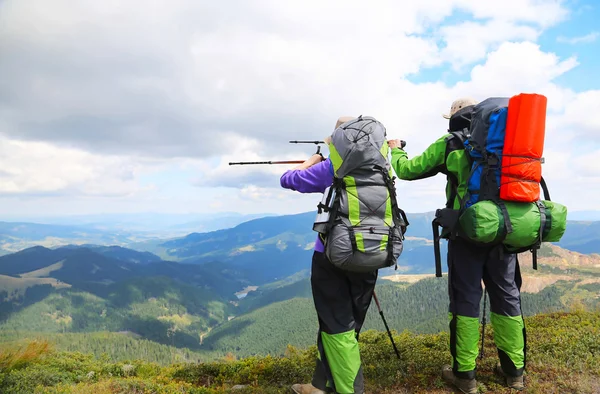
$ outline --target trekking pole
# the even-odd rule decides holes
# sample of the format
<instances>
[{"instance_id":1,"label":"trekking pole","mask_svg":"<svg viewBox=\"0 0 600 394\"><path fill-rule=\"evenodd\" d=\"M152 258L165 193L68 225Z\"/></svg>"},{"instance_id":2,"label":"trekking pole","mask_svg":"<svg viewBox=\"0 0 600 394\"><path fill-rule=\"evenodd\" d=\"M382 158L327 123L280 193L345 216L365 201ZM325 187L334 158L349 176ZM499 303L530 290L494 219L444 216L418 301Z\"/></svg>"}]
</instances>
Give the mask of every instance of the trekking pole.
<instances>
[{"instance_id":1,"label":"trekking pole","mask_svg":"<svg viewBox=\"0 0 600 394\"><path fill-rule=\"evenodd\" d=\"M289 143L298 144L314 144L318 145L320 144L324 144L324 141L306 141L292 140L294 141L289 141Z\"/></svg>"},{"instance_id":2,"label":"trekking pole","mask_svg":"<svg viewBox=\"0 0 600 394\"><path fill-rule=\"evenodd\" d=\"M386 329L390 339L395 352L399 360L401 359L399 352L396 346L389 328L385 318L379 302L375 292L373 292L373 297L374 299L380 315L381 316Z\"/></svg>"},{"instance_id":3,"label":"trekking pole","mask_svg":"<svg viewBox=\"0 0 600 394\"><path fill-rule=\"evenodd\" d=\"M230 162L229 165L253 165L266 164L270 165L279 164L300 164L305 162L305 160L293 160L289 161L269 161L249 162Z\"/></svg>"},{"instance_id":4,"label":"trekking pole","mask_svg":"<svg viewBox=\"0 0 600 394\"><path fill-rule=\"evenodd\" d=\"M484 352L485 333L486 321L486 315L487 293L487 289L485 289L484 294L483 316L483 320L482 325L483 323L482 333L482 337L481 348L479 358L483 360Z\"/></svg>"},{"instance_id":5,"label":"trekking pole","mask_svg":"<svg viewBox=\"0 0 600 394\"><path fill-rule=\"evenodd\" d=\"M283 164L301 164L305 162L305 160L288 160L286 161L267 161L245 162L229 162L229 166L236 165L260 165L264 164L268 165ZM317 144L317 150L315 154L321 155L322 158L323 156L321 153L321 148L319 145L325 143L322 141L289 141L290 143L299 144Z\"/></svg>"}]
</instances>

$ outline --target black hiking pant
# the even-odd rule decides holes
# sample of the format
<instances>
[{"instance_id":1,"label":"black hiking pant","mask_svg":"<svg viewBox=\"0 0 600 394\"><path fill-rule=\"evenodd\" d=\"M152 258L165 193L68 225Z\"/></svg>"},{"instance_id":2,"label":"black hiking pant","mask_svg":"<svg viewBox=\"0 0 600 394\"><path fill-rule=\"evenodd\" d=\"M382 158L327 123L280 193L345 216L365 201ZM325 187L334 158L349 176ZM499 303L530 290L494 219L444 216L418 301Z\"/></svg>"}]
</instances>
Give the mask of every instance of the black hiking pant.
<instances>
[{"instance_id":1,"label":"black hiking pant","mask_svg":"<svg viewBox=\"0 0 600 394\"><path fill-rule=\"evenodd\" d=\"M525 364L526 333L522 316L520 295L521 277L516 254L504 253L501 247L480 247L461 239L449 240L448 249L448 282L450 303L449 307L450 317L450 346L453 362L453 371L458 377L466 379L476 378L476 359L478 354L480 303L482 296L482 279L489 295L492 325L494 329L494 339L503 371L512 376L522 376Z\"/></svg>"},{"instance_id":2,"label":"black hiking pant","mask_svg":"<svg viewBox=\"0 0 600 394\"><path fill-rule=\"evenodd\" d=\"M360 394L364 393L364 384L363 373L358 344L358 336L364 322L372 297L377 278L377 271L370 273L355 273L343 271L331 264L324 253L314 252L312 263L311 282L313 298L319 322L319 328L317 342L319 353L319 357L313 377L312 385L321 390L347 394L353 393Z\"/></svg>"}]
</instances>

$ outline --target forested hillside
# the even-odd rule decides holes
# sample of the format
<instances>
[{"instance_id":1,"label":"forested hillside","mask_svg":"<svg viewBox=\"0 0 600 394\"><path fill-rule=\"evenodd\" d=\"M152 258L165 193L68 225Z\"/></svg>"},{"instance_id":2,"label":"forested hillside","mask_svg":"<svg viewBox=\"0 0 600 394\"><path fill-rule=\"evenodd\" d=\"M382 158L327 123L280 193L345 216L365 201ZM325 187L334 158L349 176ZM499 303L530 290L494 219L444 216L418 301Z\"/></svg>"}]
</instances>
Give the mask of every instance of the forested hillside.
<instances>
[{"instance_id":1,"label":"forested hillside","mask_svg":"<svg viewBox=\"0 0 600 394\"><path fill-rule=\"evenodd\" d=\"M317 319L310 293L310 283L305 279L292 284L257 294L251 294L239 304L244 308L249 308L249 312L218 327L207 336L203 348L213 351L228 351L243 357L258 354L284 354L287 344L304 347L314 343L317 327ZM421 280L414 284L396 283L380 280L375 288L388 324L391 328L400 332L407 330L417 334L447 331L448 326L447 311L447 277L433 278ZM526 317L542 313L567 310L576 305L592 310L600 309L600 283L578 281L560 281L535 293L522 293L523 311ZM364 329L386 330L373 302L367 314ZM489 299L486 318L489 322Z\"/></svg>"},{"instance_id":2,"label":"forested hillside","mask_svg":"<svg viewBox=\"0 0 600 394\"><path fill-rule=\"evenodd\" d=\"M54 352L46 343L23 341L9 344L0 349L0 392L19 394L31 393L52 394L88 393L103 394L148 393L160 394L275 393L288 392L292 384L310 381L316 358L316 349L314 345L305 350L289 347L283 357L255 357L239 360L230 355L214 362L197 364L191 363L161 367L144 359L140 360L132 359L115 363L104 357L96 358L86 354ZM600 391L600 314L579 311L572 313L560 313L526 318L525 323L528 330L528 343L526 379L527 392L536 394L559 393L595 394ZM359 341L366 382L366 391L373 394L394 393L453 393L452 389L443 384L440 375L441 367L450 361L448 333L417 335L406 333L393 335L401 356L399 361L394 354L388 337L384 332L369 331L362 334ZM493 370L497 362L496 350L493 343L493 331L491 327L486 330L485 357L478 361L479 391L504 394L510 393Z\"/></svg>"},{"instance_id":3,"label":"forested hillside","mask_svg":"<svg viewBox=\"0 0 600 394\"><path fill-rule=\"evenodd\" d=\"M64 247L53 250L37 246L15 254L0 257L0 284L4 285L0 293L0 328L4 336L17 337L22 334L32 336L51 336L57 339L60 346L68 345L73 350L73 343L81 343L84 349L90 349L90 337L82 333L128 332L132 335L131 341L142 339L158 344L176 346L180 348L198 349L202 338L210 329L226 321L233 313L233 293L243 287L245 283L211 268L162 261L152 254L120 248L94 247ZM136 341L136 346L129 347L128 351L110 349L108 343L101 349L122 358L134 354L141 356L150 345ZM62 333L81 333L76 342L68 342L57 336ZM93 351L102 350L97 346L93 346ZM113 339L123 339L116 336L108 336Z\"/></svg>"},{"instance_id":4,"label":"forested hillside","mask_svg":"<svg viewBox=\"0 0 600 394\"><path fill-rule=\"evenodd\" d=\"M53 292L27 307L7 314L0 327L3 332L22 331L44 333L112 331L110 332L130 331L143 338L164 344L176 344L180 347L198 348L201 334L227 319L231 311L231 304L214 293L198 287L177 283L167 278L139 278L134 280L108 286L105 298L89 293L71 289L65 289Z\"/></svg>"},{"instance_id":5,"label":"forested hillside","mask_svg":"<svg viewBox=\"0 0 600 394\"><path fill-rule=\"evenodd\" d=\"M288 344L303 347L311 345L315 339L317 323L311 296L309 273L306 269L280 280L248 289L245 298L238 300L233 294L253 283L228 265L219 263L185 264L156 260L155 255L119 248L91 247L65 247L57 249L34 248L0 258L0 281L7 290L0 294L0 327L6 337L52 337L61 349L74 350L76 345L95 354L105 352L120 359L155 354L168 355L170 360L176 355L185 359L213 359L229 352L242 356L261 354L283 354ZM567 310L575 304L592 310L598 306L600 285L599 256L577 254L547 244L540 253L540 269L534 273L527 253L522 256L521 265L525 277L523 300L524 312L527 316L543 312ZM389 275L396 271L382 270L376 290L391 328L400 331L409 330L416 333L434 333L447 330L447 278L424 277ZM375 307L371 306L364 329L384 329ZM78 333L77 340L69 343L63 335ZM94 335L105 335L106 342L101 346ZM113 336L108 333L128 333L124 336Z\"/></svg>"},{"instance_id":6,"label":"forested hillside","mask_svg":"<svg viewBox=\"0 0 600 394\"><path fill-rule=\"evenodd\" d=\"M0 327L6 340L20 336L53 338L59 349L74 350L78 348L97 354L106 353L118 359L147 356L155 360L194 359L211 360L231 352L239 356L283 354L288 344L304 347L314 343L317 327L309 280L314 233L310 229L313 213L256 219L231 229L202 234L195 234L163 243L162 256L167 251L183 261L164 261L156 254L116 246L72 245L51 249L39 246L0 257ZM411 224L398 270L382 269L376 290L390 326L399 332L434 333L447 330L447 281L433 277L433 247L428 239L430 214L408 216ZM598 308L600 284L600 256L574 253L546 243L540 252L540 268L536 273L531 268L530 254L521 255L521 265L524 277L523 294L524 313L528 316L538 313L567 310L574 306L590 309ZM383 330L383 324L373 304L368 314L364 328ZM593 227L584 227L575 239L589 239L587 230ZM423 272L422 276L406 275Z\"/></svg>"}]
</instances>

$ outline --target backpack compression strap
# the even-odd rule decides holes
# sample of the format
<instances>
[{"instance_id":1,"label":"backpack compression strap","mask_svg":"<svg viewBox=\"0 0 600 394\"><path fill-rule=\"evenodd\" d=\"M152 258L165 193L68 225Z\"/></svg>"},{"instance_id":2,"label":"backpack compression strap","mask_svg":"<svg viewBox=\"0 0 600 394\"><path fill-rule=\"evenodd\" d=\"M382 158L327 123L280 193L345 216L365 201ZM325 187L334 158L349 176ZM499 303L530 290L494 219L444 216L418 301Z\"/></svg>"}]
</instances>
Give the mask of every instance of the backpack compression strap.
<instances>
[{"instance_id":1,"label":"backpack compression strap","mask_svg":"<svg viewBox=\"0 0 600 394\"><path fill-rule=\"evenodd\" d=\"M547 185L544 178L542 176L541 178L540 185L543 191L544 196L545 200L550 201L552 201L551 200Z\"/></svg>"},{"instance_id":2,"label":"backpack compression strap","mask_svg":"<svg viewBox=\"0 0 600 394\"><path fill-rule=\"evenodd\" d=\"M538 266L537 265L538 250L541 246L544 232L546 231L546 227L548 223L548 214L545 206L541 201L537 201L536 204L540 212L540 222L539 237L537 242L531 250L532 256L533 269L537 270ZM543 177L541 177L540 185L543 191L544 196L545 200L550 201L550 197L547 185Z\"/></svg>"},{"instance_id":3,"label":"backpack compression strap","mask_svg":"<svg viewBox=\"0 0 600 394\"><path fill-rule=\"evenodd\" d=\"M547 213L545 207L541 201L538 201L535 203L538 208L540 213L540 223L539 236L537 242L531 250L532 254L533 270L537 270L537 250L541 247L543 234L545 230L547 222Z\"/></svg>"},{"instance_id":4,"label":"backpack compression strap","mask_svg":"<svg viewBox=\"0 0 600 394\"><path fill-rule=\"evenodd\" d=\"M400 227L402 234L404 240L404 235L409 224L407 217L404 211L400 209L397 203L397 196L394 182L395 176L393 179L382 167L376 167L379 169L383 176L388 189L391 201L392 211L392 217L396 226Z\"/></svg>"},{"instance_id":5,"label":"backpack compression strap","mask_svg":"<svg viewBox=\"0 0 600 394\"><path fill-rule=\"evenodd\" d=\"M503 238L508 234L513 232L512 224L506 207L503 201L499 197L498 193L499 187L496 177L495 170L500 164L500 159L496 154L488 155L484 149L482 153L483 157L483 164L484 166L481 177L479 202L480 201L490 200L495 202L500 207L504 220L505 234Z\"/></svg>"},{"instance_id":6,"label":"backpack compression strap","mask_svg":"<svg viewBox=\"0 0 600 394\"><path fill-rule=\"evenodd\" d=\"M383 171L384 177L390 194L392 210L392 215L395 226L400 228L401 232L401 239L404 240L404 235L409 224L407 217L404 211L398 207L397 200L396 191L393 178L390 178L387 172ZM391 226L389 230L387 249L388 253L388 261L392 261L393 257L393 239L395 236L394 230ZM397 260L394 268L397 270L398 266Z\"/></svg>"},{"instance_id":7,"label":"backpack compression strap","mask_svg":"<svg viewBox=\"0 0 600 394\"><path fill-rule=\"evenodd\" d=\"M397 196L394 181L395 178L390 177L388 172L384 169L380 167L376 168L382 173L385 183L386 183L391 201L392 213L392 217L395 227L399 227L401 231L401 236L404 240L404 235L409 224L408 220L404 211L398 207L397 200ZM393 259L393 240L395 236L394 228L390 227L389 231L387 249L389 262ZM398 265L396 260L395 269L397 271Z\"/></svg>"}]
</instances>

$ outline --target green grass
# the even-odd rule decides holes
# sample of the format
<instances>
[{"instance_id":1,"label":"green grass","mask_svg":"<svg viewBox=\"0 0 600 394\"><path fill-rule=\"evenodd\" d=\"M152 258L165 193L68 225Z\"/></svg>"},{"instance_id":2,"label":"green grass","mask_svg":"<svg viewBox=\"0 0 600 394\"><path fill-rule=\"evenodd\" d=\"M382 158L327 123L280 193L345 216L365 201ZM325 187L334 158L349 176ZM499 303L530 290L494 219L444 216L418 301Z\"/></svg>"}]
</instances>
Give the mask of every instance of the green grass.
<instances>
[{"instance_id":1,"label":"green grass","mask_svg":"<svg viewBox=\"0 0 600 394\"><path fill-rule=\"evenodd\" d=\"M217 362L201 363L181 363L163 367L146 361L129 360L121 362L110 361L108 357L97 357L87 354L75 353L26 351L0 349L0 361L4 353L12 362L0 365L0 393L95 393L100 394L135 393L173 394L178 393L275 393L288 392L290 384L310 381L316 354L315 346L303 350L290 347L283 357L253 357L240 360L230 357ZM570 313L557 313L526 318L528 337L528 360L526 378L529 393L576 393L587 394L598 393L600 389L600 313L578 311ZM450 359L447 333L416 335L406 332L393 336L401 353L401 360L396 359L386 333L371 330L361 335L360 345L368 393L453 393L440 379L440 370ZM510 393L492 371L497 361L496 351L493 344L492 328L486 330L485 357L478 364L478 378L481 391L493 393ZM232 390L233 385L246 385L243 390ZM28 354L21 361L15 354Z\"/></svg>"},{"instance_id":2,"label":"green grass","mask_svg":"<svg viewBox=\"0 0 600 394\"><path fill-rule=\"evenodd\" d=\"M180 362L195 362L213 360L217 358L222 354L202 353L196 352L186 348L179 348L147 340L131 332L56 333L42 333L15 331L0 332L0 347L9 347L13 345L31 342L48 342L56 351L89 353L96 357L107 357L112 361L116 362L134 359L141 359L163 365Z\"/></svg>"},{"instance_id":3,"label":"green grass","mask_svg":"<svg viewBox=\"0 0 600 394\"><path fill-rule=\"evenodd\" d=\"M53 278L22 277L11 277L13 276L0 275L0 289L3 295L0 299L0 302L5 302L21 298L25 295L28 288L43 285L50 285L57 289L70 287L70 285Z\"/></svg>"},{"instance_id":4,"label":"green grass","mask_svg":"<svg viewBox=\"0 0 600 394\"><path fill-rule=\"evenodd\" d=\"M58 261L60 262L55 263L43 268L26 273L19 275L23 278L45 278L49 277L52 272L58 270L60 270L63 266L64 262L62 261Z\"/></svg>"},{"instance_id":5,"label":"green grass","mask_svg":"<svg viewBox=\"0 0 600 394\"><path fill-rule=\"evenodd\" d=\"M0 342L14 340L20 337L47 338L55 342L58 350L90 352L96 355L108 353L112 359L118 361L130 358L142 358L168 364L178 360L213 360L230 352L242 357L271 354L276 357L285 353L288 344L301 348L314 344L317 328L317 320L308 279L288 278L281 282L249 294L236 308L202 288L189 286L158 278L144 278L104 287L97 295L73 289L64 289L28 298L41 300L30 305L22 305L20 309L5 311L5 319L0 326ZM376 290L390 328L402 332L407 330L415 334L433 334L448 330L447 311L447 277L425 279L408 286L380 280ZM522 295L523 309L526 316L542 313L564 311L576 306L593 311L600 307L599 284L580 281L560 281L534 294L526 293ZM367 314L364 330L374 329L381 331L385 329L376 308L373 304ZM41 287L27 289L28 293Z\"/></svg>"}]
</instances>

